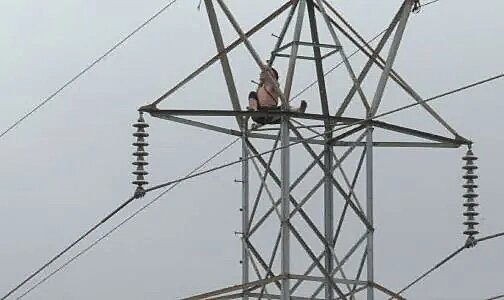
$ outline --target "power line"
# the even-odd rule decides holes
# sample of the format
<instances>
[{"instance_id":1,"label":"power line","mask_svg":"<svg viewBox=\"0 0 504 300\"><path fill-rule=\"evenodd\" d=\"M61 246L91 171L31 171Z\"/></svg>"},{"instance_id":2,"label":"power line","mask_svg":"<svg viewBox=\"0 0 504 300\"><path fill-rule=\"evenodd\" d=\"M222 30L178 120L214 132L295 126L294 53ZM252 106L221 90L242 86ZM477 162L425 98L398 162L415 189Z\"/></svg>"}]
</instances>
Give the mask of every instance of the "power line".
<instances>
[{"instance_id":1,"label":"power line","mask_svg":"<svg viewBox=\"0 0 504 300\"><path fill-rule=\"evenodd\" d=\"M203 171L195 173L161 184L152 187L145 190L146 193L169 186L219 170L226 168L244 161L259 157L277 150L290 147L327 134L327 132L315 135L300 141L294 142L285 146L282 146L260 153L228 163ZM51 264L58 259L112 217L132 202L136 198L133 196L127 200L76 240L32 274L25 279L17 286L2 298L0 300L4 300L9 296ZM353 126L362 124L371 120L388 115L425 103L439 99L448 95L454 94L498 79L504 77L504 73L467 85L418 102L365 119L340 127L328 132L336 132Z\"/></svg>"},{"instance_id":2,"label":"power line","mask_svg":"<svg viewBox=\"0 0 504 300\"><path fill-rule=\"evenodd\" d=\"M491 300L502 299L504 298L504 294L496 296L490 298L484 299L487 300Z\"/></svg>"},{"instance_id":3,"label":"power line","mask_svg":"<svg viewBox=\"0 0 504 300\"><path fill-rule=\"evenodd\" d=\"M39 109L75 81L125 42L132 36L139 31L172 5L178 0L174 0L170 2L137 28L102 55L88 66L67 82L55 92L48 97L28 113L21 118L0 134L0 139L6 134L17 126L28 117ZM99 223L94 226L73 243L66 248L29 276L17 286L4 296L0 300L4 300L33 278L85 238L119 211L132 202L136 198L132 197L127 200L117 209ZM183 181L192 178L193 172L191 172L182 180L170 183L177 185ZM314 82L294 97L291 101L303 93L315 84L317 82ZM326 76L340 66L343 63L341 62L329 70L324 76ZM386 30L385 30L369 41L367 42L370 43L383 34ZM349 58L360 51L359 48L348 57ZM209 171L210 172L223 168L228 167L228 165ZM208 173L208 171L198 175L199 176Z\"/></svg>"},{"instance_id":4,"label":"power line","mask_svg":"<svg viewBox=\"0 0 504 300\"><path fill-rule=\"evenodd\" d=\"M87 247L82 250L68 260L52 272L43 278L30 288L18 297L16 298L20 300L37 288L63 269L89 251L114 232L138 215L180 184L182 182L178 182L162 192L157 196L149 202L137 210L132 214L126 218L121 222L92 243ZM187 174L190 175L197 171L205 166L214 159L227 150L241 138L236 138L236 139L222 148L209 158L200 164Z\"/></svg>"},{"instance_id":5,"label":"power line","mask_svg":"<svg viewBox=\"0 0 504 300\"><path fill-rule=\"evenodd\" d=\"M484 241L504 236L504 232L496 234L487 236L482 238L476 239L476 244L473 243L467 244L461 247L454 251L449 255L442 260L427 271L418 277L405 287L397 293L398 296L425 278L433 272L438 269L459 254L464 250L472 247ZM499 299L497 298L490 298L493 299ZM394 297L389 299L395 299ZM497 297L502 297L501 295Z\"/></svg>"},{"instance_id":6,"label":"power line","mask_svg":"<svg viewBox=\"0 0 504 300\"><path fill-rule=\"evenodd\" d=\"M21 123L55 97L66 88L69 86L86 73L114 51L123 44L135 34L146 26L157 17L165 11L174 4L178 0L172 0L139 26L99 57L69 80L54 92L47 97L41 102L33 108L27 113L17 120L0 134L0 139L9 132L17 127Z\"/></svg>"}]
</instances>

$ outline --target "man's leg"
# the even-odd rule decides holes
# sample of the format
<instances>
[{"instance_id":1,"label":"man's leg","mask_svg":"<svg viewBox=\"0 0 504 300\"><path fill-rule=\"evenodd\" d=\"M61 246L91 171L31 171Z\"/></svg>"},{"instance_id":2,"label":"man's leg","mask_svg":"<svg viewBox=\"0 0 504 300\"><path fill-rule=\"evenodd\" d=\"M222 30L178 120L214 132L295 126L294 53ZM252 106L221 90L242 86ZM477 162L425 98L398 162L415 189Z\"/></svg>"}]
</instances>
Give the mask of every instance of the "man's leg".
<instances>
[{"instance_id":1,"label":"man's leg","mask_svg":"<svg viewBox=\"0 0 504 300\"><path fill-rule=\"evenodd\" d=\"M257 111L259 109L257 93L258 92L252 91L249 94L249 104L248 109L251 110Z\"/></svg>"},{"instance_id":2,"label":"man's leg","mask_svg":"<svg viewBox=\"0 0 504 300\"><path fill-rule=\"evenodd\" d=\"M304 113L306 110L307 106L307 102L303 100L302 99L300 106L298 107L289 106L289 111L295 112L299 112Z\"/></svg>"}]
</instances>

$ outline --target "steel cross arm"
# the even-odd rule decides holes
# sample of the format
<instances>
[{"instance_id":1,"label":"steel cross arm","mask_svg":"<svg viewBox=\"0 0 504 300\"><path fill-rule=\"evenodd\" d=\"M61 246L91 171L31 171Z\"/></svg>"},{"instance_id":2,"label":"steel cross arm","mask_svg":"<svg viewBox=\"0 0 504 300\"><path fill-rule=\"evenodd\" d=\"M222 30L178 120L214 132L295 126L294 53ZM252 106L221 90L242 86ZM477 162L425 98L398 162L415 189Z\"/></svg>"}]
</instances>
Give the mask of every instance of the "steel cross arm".
<instances>
[{"instance_id":1,"label":"steel cross arm","mask_svg":"<svg viewBox=\"0 0 504 300\"><path fill-rule=\"evenodd\" d=\"M335 269L331 271L330 275L331 277L335 275L339 270L342 270L343 266L350 258L360 246L366 238L367 234L363 234L359 240L357 241L343 258L341 261L337 262L337 265ZM312 297L316 297L322 290L324 286L322 283L315 291L312 295ZM358 284L354 282L350 282L349 281L351 280L347 280L350 284L351 283ZM348 289L351 290L353 289Z\"/></svg>"},{"instance_id":2,"label":"steel cross arm","mask_svg":"<svg viewBox=\"0 0 504 300\"><path fill-rule=\"evenodd\" d=\"M350 186L349 196L350 196L350 192L353 192L357 181L361 171L366 153L366 149L364 148L360 157L354 176L352 182ZM335 245L338 238L346 215L346 211L348 207L348 203L345 203L345 204L340 217L336 231L334 241L334 245Z\"/></svg>"},{"instance_id":3,"label":"steel cross arm","mask_svg":"<svg viewBox=\"0 0 504 300\"><path fill-rule=\"evenodd\" d=\"M256 213L260 198L261 198L262 192L264 188L264 184L261 184L255 200L254 203L252 212L249 219L248 230L250 234L250 228ZM275 154L276 150L275 150L273 151L272 151L268 159L268 164L267 162L266 170L270 168ZM278 134L277 138L276 138L272 148L275 149L277 148L278 143L280 139L280 134ZM269 173L265 172L263 176L263 177L262 181L266 182L265 181ZM248 145L247 141L245 141L247 144Z\"/></svg>"},{"instance_id":4,"label":"steel cross arm","mask_svg":"<svg viewBox=\"0 0 504 300\"><path fill-rule=\"evenodd\" d=\"M373 141L373 147L390 148L447 148L451 149L460 147L460 144L446 143L439 143L417 142L385 142ZM343 147L354 145L362 147L366 145L366 142L337 141L331 144L334 146L345 146ZM315 144L317 143L312 143Z\"/></svg>"},{"instance_id":5,"label":"steel cross arm","mask_svg":"<svg viewBox=\"0 0 504 300\"><path fill-rule=\"evenodd\" d=\"M269 283L276 282L284 278L286 276L280 275L267 279L259 280L245 284L236 285L217 290L210 292L193 296L188 298L184 298L181 300L200 300L207 299L210 297L217 296L223 294L228 293L239 290L253 287L258 288Z\"/></svg>"},{"instance_id":6,"label":"steel cross arm","mask_svg":"<svg viewBox=\"0 0 504 300\"><path fill-rule=\"evenodd\" d=\"M368 284L377 289L390 296L394 297L394 299L402 300L406 300L405 298L396 293L395 293L379 284L378 284L375 282L369 282Z\"/></svg>"},{"instance_id":7,"label":"steel cross arm","mask_svg":"<svg viewBox=\"0 0 504 300\"><path fill-rule=\"evenodd\" d=\"M303 209L299 207L299 203L296 201L292 195L290 195L290 202L294 205L295 209L299 210L299 213L309 226L314 232L324 245L327 243L324 238L323 236L315 225ZM274 171L270 170L268 170L272 178L279 187L280 185L281 187L280 180ZM257 149L252 145L250 143L249 146L251 150L254 154L258 153ZM258 156L257 158L261 164L266 165L266 163L262 157Z\"/></svg>"},{"instance_id":8,"label":"steel cross arm","mask_svg":"<svg viewBox=\"0 0 504 300\"><path fill-rule=\"evenodd\" d=\"M271 207L259 220L250 231L250 235L252 235L262 224L269 216L273 211L280 203L280 200L277 200L274 205L274 207ZM292 191L302 180L316 164L314 160L306 169L295 181L290 187L290 191ZM322 158L323 152L318 156ZM270 173L266 172L265 176Z\"/></svg>"},{"instance_id":9,"label":"steel cross arm","mask_svg":"<svg viewBox=\"0 0 504 300\"><path fill-rule=\"evenodd\" d=\"M220 57L221 64L223 72L225 78L229 96L232 104L233 110L242 110L239 102L239 98L232 72L228 57L226 53L223 53ZM221 31L219 25L212 0L205 0L205 4L209 20L214 38L218 53L224 52L225 48L223 39ZM237 120L239 127L241 124L240 119L237 116Z\"/></svg>"},{"instance_id":10,"label":"steel cross arm","mask_svg":"<svg viewBox=\"0 0 504 300\"><path fill-rule=\"evenodd\" d=\"M222 55L228 53L238 46L243 42L242 38L237 38L234 42L227 46L223 52L218 53L185 78L164 94L152 103L143 107L154 107L169 96L193 79L216 62L217 62ZM288 8L292 6L292 1L288 1L248 31L245 34L246 37L250 37L256 33L285 11Z\"/></svg>"},{"instance_id":11,"label":"steel cross arm","mask_svg":"<svg viewBox=\"0 0 504 300\"><path fill-rule=\"evenodd\" d=\"M372 126L409 135L443 143L449 143L460 146L466 144L470 144L470 141L467 140L458 136L454 139L453 138L449 138L435 134L425 132L414 129L409 128L379 121L375 121L370 125Z\"/></svg>"},{"instance_id":12,"label":"steel cross arm","mask_svg":"<svg viewBox=\"0 0 504 300\"><path fill-rule=\"evenodd\" d=\"M371 109L368 116L374 116L378 109L384 94L385 88L387 83L401 43L411 11L413 1L409 0L405 0L406 5L403 7L400 20L395 33L383 71L379 80L378 84L373 100L371 104Z\"/></svg>"},{"instance_id":13,"label":"steel cross arm","mask_svg":"<svg viewBox=\"0 0 504 300\"><path fill-rule=\"evenodd\" d=\"M325 116L321 114L316 114L304 113L289 111L245 111L223 110L190 110L168 109L159 109L151 107L143 107L139 110L151 114L156 113L157 116L165 115L186 116L197 116L220 117L232 116L233 117L237 116L246 117L274 117L279 118L283 116L294 118L315 120L328 121L344 124L350 124L365 121L365 119L343 117ZM374 122L373 120L369 120L369 122Z\"/></svg>"},{"instance_id":14,"label":"steel cross arm","mask_svg":"<svg viewBox=\"0 0 504 300\"><path fill-rule=\"evenodd\" d=\"M253 246L248 238L245 239L248 249L250 250L253 255L261 265L262 267L266 272L266 276L270 276L272 278L281 277L285 279L283 275L276 276L268 267L268 266L255 247ZM277 281L275 281L275 285L280 289L281 289L281 284Z\"/></svg>"},{"instance_id":15,"label":"steel cross arm","mask_svg":"<svg viewBox=\"0 0 504 300\"><path fill-rule=\"evenodd\" d=\"M266 279L262 277L259 269L255 261L253 256L250 256L250 251L247 247L247 251L250 257L250 261L255 272L257 277L257 280L259 280ZM263 289L267 292L267 289L265 284L262 288ZM247 291L251 291L250 289Z\"/></svg>"},{"instance_id":16,"label":"steel cross arm","mask_svg":"<svg viewBox=\"0 0 504 300\"><path fill-rule=\"evenodd\" d=\"M291 191L298 185L311 170L316 164L317 160L313 160L307 168L303 172L292 184L289 191ZM266 219L273 211L274 207L271 207L250 231L250 234L253 234ZM344 154L340 157L339 163L333 166L332 173L338 166L340 164L351 154L356 147L356 145L352 145L349 149L346 150ZM292 211L296 213L298 209L303 206L301 201L298 206ZM325 154L323 150L317 157L319 159ZM254 206L253 212L255 212L255 207L256 209L257 201ZM268 170L271 163L271 161L268 161ZM274 205L279 205L279 199ZM362 139L364 135L362 135L358 140ZM269 174L268 171L265 175ZM252 222L253 217L251 217Z\"/></svg>"},{"instance_id":17,"label":"steel cross arm","mask_svg":"<svg viewBox=\"0 0 504 300\"><path fill-rule=\"evenodd\" d=\"M345 296L352 296L352 297L359 292L367 288L367 285L365 285L353 290L352 292L345 294ZM336 298L333 300L342 300L342 298L338 297L340 298Z\"/></svg>"},{"instance_id":18,"label":"steel cross arm","mask_svg":"<svg viewBox=\"0 0 504 300\"><path fill-rule=\"evenodd\" d=\"M187 119L165 114L159 114L155 112L150 112L151 116L171 121L182 124L200 128L212 131L226 134L236 136L241 136L241 132L236 130L213 125L212 125L205 123Z\"/></svg>"},{"instance_id":19,"label":"steel cross arm","mask_svg":"<svg viewBox=\"0 0 504 300\"><path fill-rule=\"evenodd\" d=\"M313 45L313 52L315 60L315 65L319 90L319 94L321 103L322 113L324 115L329 115L328 96L327 98L326 84L324 74L323 63L322 63L320 47L315 45L317 45L320 43L319 38L316 17L315 18L314 6L313 1L308 1L307 4L309 20L311 36ZM328 126L331 124L326 124L324 125Z\"/></svg>"},{"instance_id":20,"label":"steel cross arm","mask_svg":"<svg viewBox=\"0 0 504 300\"><path fill-rule=\"evenodd\" d=\"M324 277L314 276L300 275L290 274L287 276L291 279L293 279L307 281L325 282L326 279ZM365 281L355 280L332 278L332 281L343 284L350 284L365 285L368 283Z\"/></svg>"},{"instance_id":21,"label":"steel cross arm","mask_svg":"<svg viewBox=\"0 0 504 300\"><path fill-rule=\"evenodd\" d=\"M324 268L320 262L312 251L303 239L299 233L289 221L288 224L290 230L304 249L308 255L312 258L313 261L316 265L319 270L324 276L328 281L327 281L338 294L338 295L344 299L346 299L345 296L341 290L332 279L330 275L324 270Z\"/></svg>"},{"instance_id":22,"label":"steel cross arm","mask_svg":"<svg viewBox=\"0 0 504 300\"><path fill-rule=\"evenodd\" d=\"M266 65L265 64L259 55L250 42L247 35L243 30L223 0L216 0L224 13L232 25L233 27L240 37L240 39L244 44L261 71L266 70ZM265 76L272 82L277 83L273 85L274 89L278 94L283 103L287 103L288 101L286 97L276 81L273 77L272 72L267 71L269 72L265 72ZM289 1L288 5L292 5L296 1ZM302 7L302 5L299 6Z\"/></svg>"},{"instance_id":23,"label":"steel cross arm","mask_svg":"<svg viewBox=\"0 0 504 300\"><path fill-rule=\"evenodd\" d=\"M313 46L321 48L327 48L334 49L338 50L341 49L341 46L329 44L310 42L296 41L292 41L280 47L274 51L272 52L278 52L282 51L291 46L294 44L300 45L303 46Z\"/></svg>"},{"instance_id":24,"label":"steel cross arm","mask_svg":"<svg viewBox=\"0 0 504 300\"><path fill-rule=\"evenodd\" d=\"M346 173L343 169L340 163L339 165L338 169L339 169L344 181L345 181L346 185L349 190L348 195L353 197L360 210L363 211L362 207L354 191L354 187L350 182ZM337 163L339 160L336 155L336 154L333 153L334 159Z\"/></svg>"},{"instance_id":25,"label":"steel cross arm","mask_svg":"<svg viewBox=\"0 0 504 300\"><path fill-rule=\"evenodd\" d=\"M151 116L171 121L182 124L200 128L217 132L234 136L241 136L240 131L228 128L212 125L205 123L187 119L178 117L171 115L161 114L154 112L150 112ZM409 142L373 142L373 145L377 147L400 147L423 148L458 148L462 143L455 144L451 142L439 143ZM278 136L258 133L251 132L247 134L249 138L265 139L274 140L278 139ZM350 146L355 144L357 142L334 141L330 143L334 146ZM325 141L312 139L313 140L306 141L310 144L326 145ZM300 140L295 137L290 137L290 142L299 142ZM365 143L357 143L357 146L365 146ZM357 129L354 129L342 135L346 135L352 131L352 132Z\"/></svg>"},{"instance_id":26,"label":"steel cross arm","mask_svg":"<svg viewBox=\"0 0 504 300\"><path fill-rule=\"evenodd\" d=\"M272 254L269 261L267 273L270 272L271 272L273 265L281 239L281 227L279 231L280 232L278 232L274 247L273 246ZM264 286L261 290L261 294L263 294L268 291L266 291L266 286Z\"/></svg>"},{"instance_id":27,"label":"steel cross arm","mask_svg":"<svg viewBox=\"0 0 504 300\"><path fill-rule=\"evenodd\" d=\"M265 178L259 169L259 167L257 163L253 158L252 161L257 174L261 182L261 186L263 186L266 191L268 196L279 219L280 221L281 219L281 215L275 204L275 200L271 192L268 187L267 182L266 184ZM268 174L267 173L266 171L264 175Z\"/></svg>"},{"instance_id":28,"label":"steel cross arm","mask_svg":"<svg viewBox=\"0 0 504 300\"><path fill-rule=\"evenodd\" d=\"M226 128L205 123L188 119L178 117L171 115L158 113L154 111L149 113L151 116L171 121L182 124L200 128L234 136L241 136L241 132L237 130ZM247 136L250 138L276 140L278 139L278 136L266 134L252 132L248 132ZM313 139L307 142L313 144L325 145L325 141ZM294 137L290 137L290 142L299 142L299 139Z\"/></svg>"},{"instance_id":29,"label":"steel cross arm","mask_svg":"<svg viewBox=\"0 0 504 300\"><path fill-rule=\"evenodd\" d=\"M283 41L285 37L287 31L290 25L296 9L297 7L298 2L296 2L296 3L292 5L291 9L283 25L282 29L272 52L271 53L270 58L268 62L268 66L272 66L276 58L274 54L280 48Z\"/></svg>"},{"instance_id":30,"label":"steel cross arm","mask_svg":"<svg viewBox=\"0 0 504 300\"><path fill-rule=\"evenodd\" d=\"M422 97L417 93L413 89L394 69L391 69L391 78L405 90L418 103L425 109L439 122L450 132L456 137L461 136L445 121L426 103L424 103ZM333 19L329 17L332 24L341 32L368 57L375 62L377 66L383 70L384 68L384 60L379 54L375 54L371 46L368 45L362 37L355 30L351 29L358 38L362 41L364 41L364 45L370 49L371 54L352 37ZM345 24L351 28L348 22L342 18L330 4L325 1L326 5L330 8L330 10L338 16Z\"/></svg>"},{"instance_id":31,"label":"steel cross arm","mask_svg":"<svg viewBox=\"0 0 504 300\"><path fill-rule=\"evenodd\" d=\"M331 173L333 173L344 161L353 151L356 147L356 145L352 145L341 157L337 162L335 165L331 166ZM297 211L298 209L302 207L309 198L306 195L306 201L304 198L299 204L299 206L294 209L291 213L293 216ZM321 158L324 154L325 149L321 154L316 157L318 158L313 160L310 166L312 167L319 162ZM318 189L325 179L323 177L308 194L309 196L316 189ZM363 134L356 140L358 141L362 140L364 136L364 134ZM336 234L334 238L333 239L333 243L335 243L335 239L336 241L338 235ZM348 206L349 201L345 202L345 207Z\"/></svg>"},{"instance_id":32,"label":"steel cross arm","mask_svg":"<svg viewBox=\"0 0 504 300\"><path fill-rule=\"evenodd\" d=\"M240 293L231 294L223 296L219 296L210 298L205 299L207 300L224 300L237 299L242 297L246 294L244 292L240 292Z\"/></svg>"},{"instance_id":33,"label":"steel cross arm","mask_svg":"<svg viewBox=\"0 0 504 300\"><path fill-rule=\"evenodd\" d=\"M270 294L263 294L263 295L256 293L246 293L246 295L247 295L254 298L262 299L263 297L269 299L280 299L282 298L278 295ZM327 299L315 298L316 299L304 297L298 296L292 296L291 295L290 300L325 300Z\"/></svg>"},{"instance_id":34,"label":"steel cross arm","mask_svg":"<svg viewBox=\"0 0 504 300\"><path fill-rule=\"evenodd\" d=\"M344 217L346 214L346 210L348 207L348 202L346 202L343 209L336 232L332 241L332 246L335 247L336 243L337 242L340 230L343 223ZM365 155L365 151L364 150L361 156L357 170L352 183L352 190L354 187L357 179L363 162L363 159ZM306 270L305 275L310 274L313 269L316 266L313 264ZM318 258L319 260L323 258L326 252L322 251ZM300 282L297 282L293 287L293 289L297 288L298 285L299 287ZM345 258L341 261L344 262ZM366 252L364 252L365 256Z\"/></svg>"},{"instance_id":35,"label":"steel cross arm","mask_svg":"<svg viewBox=\"0 0 504 300\"><path fill-rule=\"evenodd\" d=\"M369 231L373 231L374 229L369 223L365 216L362 212L351 199L351 198L347 196L345 192L338 182L336 181L332 175L331 174L330 178L336 188L341 195L350 206L368 229ZM319 166L324 172L324 166L322 162L318 159L316 154L313 151L310 146L305 143L302 143L305 148L310 155L316 160ZM303 138L302 137L296 129L291 129L299 138Z\"/></svg>"},{"instance_id":36,"label":"steel cross arm","mask_svg":"<svg viewBox=\"0 0 504 300\"><path fill-rule=\"evenodd\" d=\"M321 233L316 226L294 198L292 195L289 195L290 202L294 205L295 209L299 210L299 213L301 216L319 239L324 245L325 247L331 249L324 237ZM276 182L278 186L281 186L280 180L272 170L268 170L271 174L272 179ZM257 158L264 166L266 161L259 156ZM257 149L251 145L249 146L253 153L257 153ZM331 253L335 259L337 259L333 250ZM291 226L289 220L286 220L287 223ZM320 263L318 260L317 262L319 265Z\"/></svg>"},{"instance_id":37,"label":"steel cross arm","mask_svg":"<svg viewBox=\"0 0 504 300\"><path fill-rule=\"evenodd\" d=\"M459 136L454 139L401 126L395 125L380 121L347 117L325 116L321 114L313 114L285 111L243 111L221 110L172 110L158 109L150 107L144 107L139 110L148 113L155 117L162 118L166 116L216 116L231 116L252 117L250 116L264 117L268 116L278 118L282 116L286 116L290 118L294 118L325 121L329 121L333 124L339 123L348 125L353 124L357 124L377 127L388 130L406 134L438 142L446 143L450 143L458 146L471 143L470 141ZM227 129L223 129L234 135L240 131L231 132ZM248 135L260 137L260 135L252 133Z\"/></svg>"},{"instance_id":38,"label":"steel cross arm","mask_svg":"<svg viewBox=\"0 0 504 300\"><path fill-rule=\"evenodd\" d=\"M366 262L367 255L367 251L364 251L360 262L357 274L356 279L359 280L362 274L365 262ZM354 284L353 290L356 290L357 286L355 285Z\"/></svg>"},{"instance_id":39,"label":"steel cross arm","mask_svg":"<svg viewBox=\"0 0 504 300\"><path fill-rule=\"evenodd\" d=\"M380 40L377 46L374 50L369 46L369 47L373 53L371 58L369 58L366 64L363 68L358 78L358 83L362 84L363 80L367 77L367 75L374 63L374 62L390 37L400 19L401 13L403 8L405 4L403 4L391 22L389 26ZM354 84L338 110L335 116L341 116L345 111L347 107L357 91L358 85ZM327 2L324 3L327 5Z\"/></svg>"},{"instance_id":40,"label":"steel cross arm","mask_svg":"<svg viewBox=\"0 0 504 300\"><path fill-rule=\"evenodd\" d=\"M347 57L343 48L339 52L346 68L351 79L354 84L357 84L360 97L365 108L367 111L369 108L369 104L363 91L360 85L357 81L356 75ZM331 26L330 19L325 10L320 0L310 0L311 2L316 1L317 3L316 7L323 17L327 27L331 35L333 40L337 45L341 45L338 37L333 27Z\"/></svg>"}]
</instances>

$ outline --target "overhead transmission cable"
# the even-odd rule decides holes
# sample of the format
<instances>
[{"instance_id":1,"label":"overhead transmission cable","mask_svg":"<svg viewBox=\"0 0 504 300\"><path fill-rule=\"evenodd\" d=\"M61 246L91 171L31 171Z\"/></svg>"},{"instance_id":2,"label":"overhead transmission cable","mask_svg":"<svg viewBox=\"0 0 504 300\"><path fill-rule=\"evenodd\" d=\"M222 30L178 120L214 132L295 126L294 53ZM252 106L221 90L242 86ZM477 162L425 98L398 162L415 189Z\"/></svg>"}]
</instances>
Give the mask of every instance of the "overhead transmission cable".
<instances>
[{"instance_id":1,"label":"overhead transmission cable","mask_svg":"<svg viewBox=\"0 0 504 300\"><path fill-rule=\"evenodd\" d=\"M141 30L161 14L174 4L178 0L173 0L168 3L149 18L137 27L103 54L65 83L54 92L44 99L27 113L10 125L10 126L0 133L0 139L15 128L26 119L41 108L74 82L90 70L96 65L122 45L134 35Z\"/></svg>"},{"instance_id":2,"label":"overhead transmission cable","mask_svg":"<svg viewBox=\"0 0 504 300\"><path fill-rule=\"evenodd\" d=\"M146 193L149 192L166 187L222 169L235 165L244 161L256 158L284 148L288 148L293 146L316 138L325 135L329 132L336 132L356 125L360 125L375 119L405 110L418 105L436 100L446 96L454 94L504 77L504 73L498 75L449 91L427 99L389 111L374 116L369 118L363 119L329 131L309 137L301 141L294 142L284 146L277 147L273 149L244 158L209 169L189 175L161 184L152 187L145 190ZM119 206L75 241L62 251L29 276L2 298L0 300L4 300L5 299L58 259L81 241L106 222L112 217L136 199L134 195Z\"/></svg>"},{"instance_id":3,"label":"overhead transmission cable","mask_svg":"<svg viewBox=\"0 0 504 300\"><path fill-rule=\"evenodd\" d=\"M21 299L37 288L59 272L65 268L70 264L75 261L80 257L93 248L110 235L128 222L138 215L172 190L182 182L178 182L160 193L160 194L144 205L104 234L88 246L80 251L65 262L56 269L44 277L31 287L19 296L18 295L17 299ZM227 150L237 142L241 138L237 138L231 142L218 151L206 160L201 163L187 174L187 176L192 174L204 167L209 163L220 155Z\"/></svg>"},{"instance_id":4,"label":"overhead transmission cable","mask_svg":"<svg viewBox=\"0 0 504 300\"><path fill-rule=\"evenodd\" d=\"M178 0L173 0L161 9L150 18L125 37L87 67L85 68L61 87L35 107L28 113L21 118L0 134L0 139L6 134L13 129L28 117L35 112L52 99L67 87L88 71L125 42L132 36L139 31L153 20L177 1ZM37 275L51 264L58 259L95 230L102 224L106 222L111 216L109 215L100 222L86 232L73 243L66 248L33 273L30 275L17 286L6 294L0 300L4 300ZM133 201L136 197L132 197L127 200L113 212L110 214L115 215L120 210ZM341 63L330 69L332 70L323 76L325 76L341 65ZM383 32L369 41L371 42L382 34ZM300 94L301 94L313 85L312 83L308 88L304 89ZM355 54L361 50L357 49L352 55Z\"/></svg>"},{"instance_id":5,"label":"overhead transmission cable","mask_svg":"<svg viewBox=\"0 0 504 300\"><path fill-rule=\"evenodd\" d=\"M454 251L431 268L419 276L406 286L397 293L397 296L401 294L424 279L433 272L438 269L459 254L463 252L463 250L476 246L481 242L500 237L504 237L504 232L486 236L475 240L475 243L469 243L459 248ZM493 299L499 299L497 298L490 298ZM395 299L394 297L389 299Z\"/></svg>"}]
</instances>

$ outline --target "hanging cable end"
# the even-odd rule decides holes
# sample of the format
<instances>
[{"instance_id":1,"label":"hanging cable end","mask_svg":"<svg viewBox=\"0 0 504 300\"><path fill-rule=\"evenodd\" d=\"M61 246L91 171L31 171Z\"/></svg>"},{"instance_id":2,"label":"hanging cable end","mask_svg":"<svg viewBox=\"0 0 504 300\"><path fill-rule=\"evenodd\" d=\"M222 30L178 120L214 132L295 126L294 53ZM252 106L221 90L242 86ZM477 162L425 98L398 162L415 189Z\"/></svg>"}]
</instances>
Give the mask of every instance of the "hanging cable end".
<instances>
[{"instance_id":1,"label":"hanging cable end","mask_svg":"<svg viewBox=\"0 0 504 300\"><path fill-rule=\"evenodd\" d=\"M465 243L465 247L468 248L472 248L476 246L477 245L477 241L473 236L469 236L466 241Z\"/></svg>"},{"instance_id":2,"label":"hanging cable end","mask_svg":"<svg viewBox=\"0 0 504 300\"><path fill-rule=\"evenodd\" d=\"M141 198L145 196L146 192L142 187L137 187L134 193L134 196L136 199Z\"/></svg>"}]
</instances>

